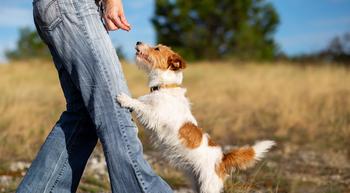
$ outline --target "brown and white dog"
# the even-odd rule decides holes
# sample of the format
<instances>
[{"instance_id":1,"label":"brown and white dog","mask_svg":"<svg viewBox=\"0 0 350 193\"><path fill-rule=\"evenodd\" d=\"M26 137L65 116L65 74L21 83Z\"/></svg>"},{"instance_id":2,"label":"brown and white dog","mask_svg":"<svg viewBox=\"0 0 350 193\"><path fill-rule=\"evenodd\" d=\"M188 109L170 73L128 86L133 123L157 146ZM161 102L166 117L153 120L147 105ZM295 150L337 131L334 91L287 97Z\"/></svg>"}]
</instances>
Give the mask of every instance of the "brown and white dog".
<instances>
[{"instance_id":1,"label":"brown and white dog","mask_svg":"<svg viewBox=\"0 0 350 193\"><path fill-rule=\"evenodd\" d=\"M187 66L182 57L173 51L168 46L160 45L153 47L137 41L136 48L136 55L137 65L148 73L149 81L150 93L137 99L134 99L125 94L118 95L117 99L121 106L132 109L141 123L154 137L153 141L161 150L170 163L176 167L183 169L187 175L188 174L192 181L194 190L201 193L218 193L223 191L224 181L232 169L245 169L254 165L255 162L261 159L264 155L275 143L272 141L262 141L258 142L252 147L248 146L231 150L230 152L224 153L221 147L214 142L198 125L196 120L191 112L189 100L185 96L186 89L180 87L183 77L183 70Z\"/></svg>"}]
</instances>

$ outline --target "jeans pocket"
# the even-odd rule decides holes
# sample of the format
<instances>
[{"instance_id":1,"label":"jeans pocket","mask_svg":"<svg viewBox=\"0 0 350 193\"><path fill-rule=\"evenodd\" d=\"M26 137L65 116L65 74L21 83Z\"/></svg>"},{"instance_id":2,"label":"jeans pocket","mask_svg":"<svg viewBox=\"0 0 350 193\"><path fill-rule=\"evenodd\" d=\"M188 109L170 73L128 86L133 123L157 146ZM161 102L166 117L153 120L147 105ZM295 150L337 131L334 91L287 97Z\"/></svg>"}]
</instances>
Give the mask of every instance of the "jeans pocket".
<instances>
[{"instance_id":1,"label":"jeans pocket","mask_svg":"<svg viewBox=\"0 0 350 193\"><path fill-rule=\"evenodd\" d=\"M54 29L58 24L62 22L62 16L59 7L58 0L35 0L33 3L33 11L34 17L38 25L42 30L49 31Z\"/></svg>"}]
</instances>

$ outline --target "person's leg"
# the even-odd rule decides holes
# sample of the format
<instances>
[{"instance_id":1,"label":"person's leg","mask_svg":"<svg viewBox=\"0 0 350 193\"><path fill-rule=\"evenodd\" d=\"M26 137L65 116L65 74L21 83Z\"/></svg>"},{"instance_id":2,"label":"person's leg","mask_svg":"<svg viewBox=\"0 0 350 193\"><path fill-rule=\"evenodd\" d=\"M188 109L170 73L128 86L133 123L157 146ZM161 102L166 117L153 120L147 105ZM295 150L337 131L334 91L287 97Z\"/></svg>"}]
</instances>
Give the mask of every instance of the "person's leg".
<instances>
[{"instance_id":1,"label":"person's leg","mask_svg":"<svg viewBox=\"0 0 350 193\"><path fill-rule=\"evenodd\" d=\"M149 165L143 157L142 146L137 136L137 129L134 123L132 122L130 113L127 109L121 108L115 100L117 94L122 92L128 93L127 86L114 48L109 37L102 24L97 7L92 0L50 0L50 4L56 6L39 6L36 17L39 21L39 26L44 32L44 37L62 63L64 68L66 69L75 85L81 92L84 103L97 130L97 134L101 141L106 159L113 193L136 193L140 192L155 193L165 193L172 192L169 186L158 176L154 173ZM46 19L45 14L50 14L50 20ZM40 0L38 2L42 3L49 0Z\"/></svg>"},{"instance_id":2,"label":"person's leg","mask_svg":"<svg viewBox=\"0 0 350 193\"><path fill-rule=\"evenodd\" d=\"M50 192L65 193L75 192L76 190L87 161L97 142L96 129L91 120L82 101L80 94L74 86L67 72L62 68L58 68L60 80L65 96L67 103L67 110L63 112L59 120L54 127L43 145L17 190L18 193L32 193L30 192L46 193Z\"/></svg>"}]
</instances>

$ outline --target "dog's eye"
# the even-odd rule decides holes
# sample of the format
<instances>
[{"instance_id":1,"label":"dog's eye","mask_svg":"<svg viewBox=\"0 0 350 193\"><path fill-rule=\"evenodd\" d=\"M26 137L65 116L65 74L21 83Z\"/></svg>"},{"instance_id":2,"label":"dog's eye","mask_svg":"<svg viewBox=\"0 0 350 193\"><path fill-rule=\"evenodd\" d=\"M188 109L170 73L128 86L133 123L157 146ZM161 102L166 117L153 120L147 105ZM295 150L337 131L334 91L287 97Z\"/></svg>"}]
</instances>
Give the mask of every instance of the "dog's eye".
<instances>
[{"instance_id":1,"label":"dog's eye","mask_svg":"<svg viewBox=\"0 0 350 193\"><path fill-rule=\"evenodd\" d=\"M160 51L159 47L155 47L157 48L153 48L155 49L153 50Z\"/></svg>"}]
</instances>

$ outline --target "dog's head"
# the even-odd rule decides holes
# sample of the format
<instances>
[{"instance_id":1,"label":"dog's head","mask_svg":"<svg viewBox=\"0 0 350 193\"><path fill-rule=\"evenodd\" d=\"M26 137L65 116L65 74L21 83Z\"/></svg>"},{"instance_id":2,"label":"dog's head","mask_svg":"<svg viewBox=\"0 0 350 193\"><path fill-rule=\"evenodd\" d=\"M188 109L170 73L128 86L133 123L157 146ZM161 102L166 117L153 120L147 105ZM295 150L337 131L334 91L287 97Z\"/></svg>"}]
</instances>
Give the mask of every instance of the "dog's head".
<instances>
[{"instance_id":1,"label":"dog's head","mask_svg":"<svg viewBox=\"0 0 350 193\"><path fill-rule=\"evenodd\" d=\"M186 63L185 62L180 55L176 53L169 47L160 44L156 46L153 47L148 45L141 42L137 42L136 45L136 59L138 66L149 71L155 70L159 70L168 71L166 70L177 71L182 70L186 67Z\"/></svg>"}]
</instances>

